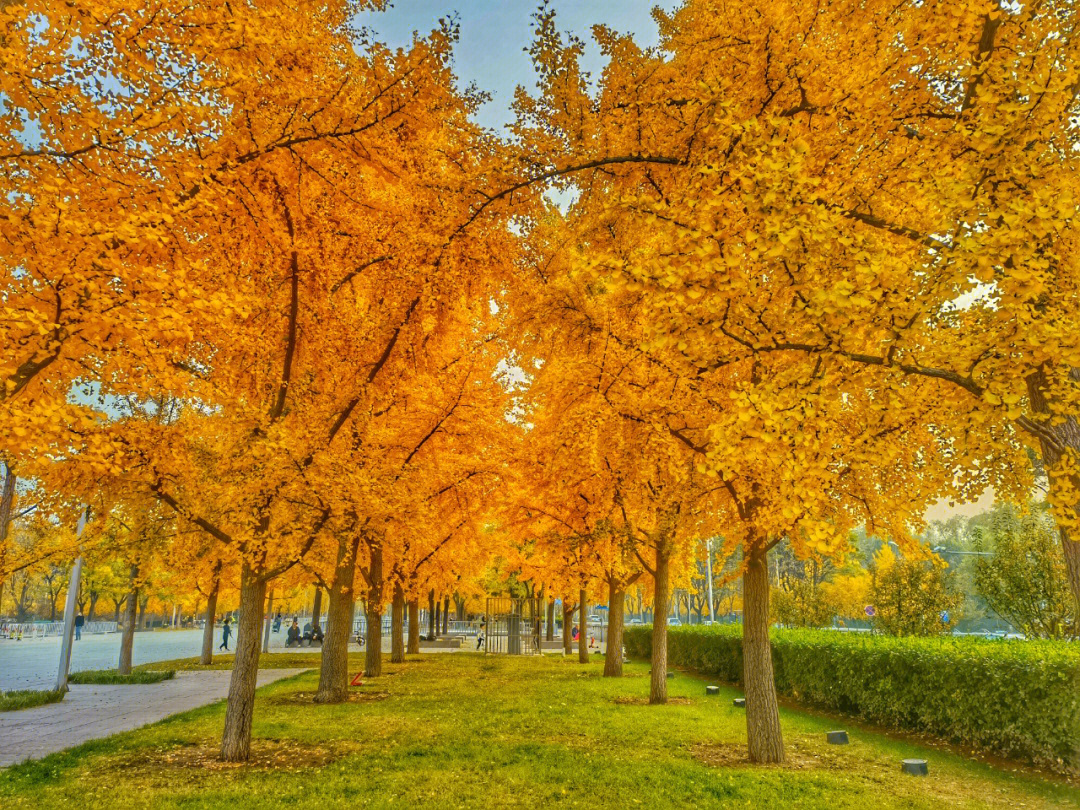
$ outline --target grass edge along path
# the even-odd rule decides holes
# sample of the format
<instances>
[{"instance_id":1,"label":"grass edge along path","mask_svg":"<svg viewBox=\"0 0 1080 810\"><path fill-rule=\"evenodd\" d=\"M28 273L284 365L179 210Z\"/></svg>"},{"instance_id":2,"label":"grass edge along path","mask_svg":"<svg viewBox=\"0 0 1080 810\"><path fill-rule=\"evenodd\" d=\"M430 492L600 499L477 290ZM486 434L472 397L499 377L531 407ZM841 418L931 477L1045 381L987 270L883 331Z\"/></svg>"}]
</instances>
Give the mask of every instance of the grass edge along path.
<instances>
[{"instance_id":1,"label":"grass edge along path","mask_svg":"<svg viewBox=\"0 0 1080 810\"><path fill-rule=\"evenodd\" d=\"M0 693L0 712L15 711L32 708L62 701L64 694L64 690L12 690Z\"/></svg>"},{"instance_id":2,"label":"grass edge along path","mask_svg":"<svg viewBox=\"0 0 1080 810\"><path fill-rule=\"evenodd\" d=\"M174 678L176 671L171 669L159 669L157 664L151 668L138 670L126 675L122 675L113 670L87 670L71 673L68 679L70 684L81 685L136 685L160 683Z\"/></svg>"},{"instance_id":3,"label":"grass edge along path","mask_svg":"<svg viewBox=\"0 0 1080 810\"><path fill-rule=\"evenodd\" d=\"M516 807L521 805L579 807L734 806L850 808L881 807L1080 807L1080 790L1069 782L1001 768L868 731L854 730L850 746L827 746L823 736L837 721L789 708L781 710L790 763L779 768L745 762L745 713L731 704L738 691L724 686L717 697L706 697L704 679L679 673L671 680L669 705L648 706L648 664L630 663L622 679L602 679L602 660L584 666L560 656L511 658L466 654L412 656L351 691L349 703L330 707L311 704L319 674L313 670L259 689L256 701L252 762L238 767L215 759L225 710L223 701L148 726L0 772L0 804L6 808L115 807L376 807L434 805L445 807ZM930 777L904 777L898 764L905 756L929 759ZM352 654L350 673L361 667L362 654Z\"/></svg>"}]
</instances>

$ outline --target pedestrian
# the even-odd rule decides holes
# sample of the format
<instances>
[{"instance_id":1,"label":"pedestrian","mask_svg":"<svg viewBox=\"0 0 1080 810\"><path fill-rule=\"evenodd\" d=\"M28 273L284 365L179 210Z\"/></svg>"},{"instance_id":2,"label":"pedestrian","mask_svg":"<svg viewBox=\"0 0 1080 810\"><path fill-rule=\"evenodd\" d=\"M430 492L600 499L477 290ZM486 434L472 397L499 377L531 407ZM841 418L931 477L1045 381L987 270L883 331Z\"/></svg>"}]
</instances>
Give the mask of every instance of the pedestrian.
<instances>
[{"instance_id":1,"label":"pedestrian","mask_svg":"<svg viewBox=\"0 0 1080 810\"><path fill-rule=\"evenodd\" d=\"M476 650L479 651L484 643L485 639L486 619L486 615L481 618L478 633Z\"/></svg>"},{"instance_id":2,"label":"pedestrian","mask_svg":"<svg viewBox=\"0 0 1080 810\"><path fill-rule=\"evenodd\" d=\"M81 611L76 616L74 621L75 639L80 641L82 629L85 623L85 619Z\"/></svg>"},{"instance_id":3,"label":"pedestrian","mask_svg":"<svg viewBox=\"0 0 1080 810\"><path fill-rule=\"evenodd\" d=\"M222 628L222 642L218 649L223 649L228 651L228 643L232 632L231 623L231 617L226 616Z\"/></svg>"}]
</instances>

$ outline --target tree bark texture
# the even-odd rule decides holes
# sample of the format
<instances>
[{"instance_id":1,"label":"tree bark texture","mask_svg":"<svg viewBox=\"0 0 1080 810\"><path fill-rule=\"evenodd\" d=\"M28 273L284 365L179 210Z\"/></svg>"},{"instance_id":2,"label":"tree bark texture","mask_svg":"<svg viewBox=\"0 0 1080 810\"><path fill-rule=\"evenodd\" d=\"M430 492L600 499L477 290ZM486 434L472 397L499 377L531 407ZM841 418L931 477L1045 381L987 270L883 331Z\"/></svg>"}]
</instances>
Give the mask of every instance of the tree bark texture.
<instances>
[{"instance_id":1,"label":"tree bark texture","mask_svg":"<svg viewBox=\"0 0 1080 810\"><path fill-rule=\"evenodd\" d=\"M1070 416L1057 426L1048 419L1039 425L1046 435L1040 437L1040 447L1043 464L1049 478L1051 494L1058 490L1071 488L1074 494L1080 491L1080 473L1064 474L1059 471L1063 455L1069 451L1080 460L1080 423L1075 416ZM1069 585L1074 598L1074 610L1080 619L1080 532L1059 525L1059 532ZM1026 381L1031 405L1035 412L1049 415L1051 410L1045 396L1048 381L1043 370L1029 374ZM1080 381L1080 368L1072 368L1069 376L1075 381ZM1080 519L1080 500L1071 506L1076 517Z\"/></svg>"},{"instance_id":2,"label":"tree bark texture","mask_svg":"<svg viewBox=\"0 0 1080 810\"><path fill-rule=\"evenodd\" d=\"M419 613L419 602L417 598L413 598L408 601L408 631L407 654L419 654L419 626L420 622Z\"/></svg>"},{"instance_id":3,"label":"tree bark texture","mask_svg":"<svg viewBox=\"0 0 1080 810\"><path fill-rule=\"evenodd\" d=\"M563 651L564 655L568 655L572 654L572 631L573 617L575 606L568 600L564 600L563 609Z\"/></svg>"},{"instance_id":4,"label":"tree bark texture","mask_svg":"<svg viewBox=\"0 0 1080 810\"><path fill-rule=\"evenodd\" d=\"M443 615L442 634L447 636L448 632L449 615L450 605L450 597L445 595L443 605Z\"/></svg>"},{"instance_id":5,"label":"tree bark texture","mask_svg":"<svg viewBox=\"0 0 1080 810\"><path fill-rule=\"evenodd\" d=\"M545 637L548 642L554 641L555 619L555 604L554 599L548 597L546 608L546 630Z\"/></svg>"},{"instance_id":6,"label":"tree bark texture","mask_svg":"<svg viewBox=\"0 0 1080 810\"><path fill-rule=\"evenodd\" d=\"M623 637L625 592L619 581L613 578L609 582L608 621L608 628L606 644L604 677L621 677L623 662Z\"/></svg>"},{"instance_id":7,"label":"tree bark texture","mask_svg":"<svg viewBox=\"0 0 1080 810\"><path fill-rule=\"evenodd\" d=\"M320 626L320 618L322 611L322 589L316 585L316 587L313 604L313 611L312 624L313 628Z\"/></svg>"},{"instance_id":8,"label":"tree bark texture","mask_svg":"<svg viewBox=\"0 0 1080 810\"><path fill-rule=\"evenodd\" d=\"M365 677L376 677L381 675L382 669L381 647L382 643L381 626L383 607L383 553L381 544L370 545L369 591L366 603L367 643L365 661Z\"/></svg>"},{"instance_id":9,"label":"tree bark texture","mask_svg":"<svg viewBox=\"0 0 1080 810\"><path fill-rule=\"evenodd\" d=\"M664 539L657 543L655 557L654 580L654 617L652 629L650 704L665 704L667 699L667 629L670 596L669 591L670 543Z\"/></svg>"},{"instance_id":10,"label":"tree bark texture","mask_svg":"<svg viewBox=\"0 0 1080 810\"><path fill-rule=\"evenodd\" d=\"M579 614L580 618L579 625L578 654L579 663L585 664L589 662L588 635L587 598L587 592L585 588L581 588L579 592Z\"/></svg>"},{"instance_id":11,"label":"tree bark texture","mask_svg":"<svg viewBox=\"0 0 1080 810\"><path fill-rule=\"evenodd\" d=\"M432 588L429 592L428 599L429 607L428 614L429 632L428 636L429 640L433 640L435 638L436 630L436 617L435 596L434 591Z\"/></svg>"},{"instance_id":12,"label":"tree bark texture","mask_svg":"<svg viewBox=\"0 0 1080 810\"><path fill-rule=\"evenodd\" d=\"M118 675L129 675L132 670L132 659L134 632L136 627L139 596L138 590L135 586L139 570L137 565L132 565L130 571L131 588L127 600L124 623L122 631L120 652L118 666Z\"/></svg>"},{"instance_id":13,"label":"tree bark texture","mask_svg":"<svg viewBox=\"0 0 1080 810\"><path fill-rule=\"evenodd\" d=\"M391 621L392 644L391 663L402 663L405 659L404 622L405 603L403 590L400 584L395 584L393 595Z\"/></svg>"},{"instance_id":14,"label":"tree bark texture","mask_svg":"<svg viewBox=\"0 0 1080 810\"><path fill-rule=\"evenodd\" d=\"M200 661L201 665L208 665L212 663L213 655L215 621L219 587L219 581L215 579L207 601L206 618L204 629Z\"/></svg>"},{"instance_id":15,"label":"tree bark texture","mask_svg":"<svg viewBox=\"0 0 1080 810\"><path fill-rule=\"evenodd\" d=\"M267 588L267 582L245 563L241 573L240 599L236 638L236 651L227 704L221 752L221 759L227 762L243 762L248 760L250 754L251 732L261 642L260 633Z\"/></svg>"},{"instance_id":16,"label":"tree bark texture","mask_svg":"<svg viewBox=\"0 0 1080 810\"><path fill-rule=\"evenodd\" d=\"M329 593L328 618L321 657L319 686L314 699L314 703L340 703L347 699L349 682L348 671L348 646L353 624L355 567L356 555L360 541L358 537L351 540L339 539L336 565Z\"/></svg>"},{"instance_id":17,"label":"tree bark texture","mask_svg":"<svg viewBox=\"0 0 1080 810\"><path fill-rule=\"evenodd\" d=\"M752 762L765 763L780 763L784 761L784 748L779 716L769 635L769 592L770 588L767 550L759 542L747 555L743 583L744 608L743 619L743 660L749 757Z\"/></svg>"}]
</instances>

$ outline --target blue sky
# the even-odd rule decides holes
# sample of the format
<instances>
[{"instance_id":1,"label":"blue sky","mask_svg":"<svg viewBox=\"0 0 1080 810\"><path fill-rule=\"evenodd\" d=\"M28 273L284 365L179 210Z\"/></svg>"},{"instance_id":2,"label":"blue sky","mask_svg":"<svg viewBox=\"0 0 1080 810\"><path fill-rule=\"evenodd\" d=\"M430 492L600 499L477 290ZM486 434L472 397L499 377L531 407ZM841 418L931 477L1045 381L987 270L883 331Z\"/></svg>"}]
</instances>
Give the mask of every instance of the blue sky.
<instances>
[{"instance_id":1,"label":"blue sky","mask_svg":"<svg viewBox=\"0 0 1080 810\"><path fill-rule=\"evenodd\" d=\"M532 15L539 5L538 0L398 0L393 7L382 13L367 13L360 15L358 22L372 30L377 40L394 47L407 46L415 30L425 34L437 26L438 18L457 14L462 35L455 51L455 70L463 86L472 83L493 95L493 101L485 106L478 117L480 124L498 129L512 119L510 108L515 87L521 84L531 91L535 84L528 55L524 51L531 39ZM575 32L589 44L583 66L597 77L603 64L598 49L591 42L590 28L597 23L604 24L621 33L630 33L639 44L646 46L657 44L658 36L650 11L655 5L670 11L678 5L677 0L553 0L559 30Z\"/></svg>"}]
</instances>

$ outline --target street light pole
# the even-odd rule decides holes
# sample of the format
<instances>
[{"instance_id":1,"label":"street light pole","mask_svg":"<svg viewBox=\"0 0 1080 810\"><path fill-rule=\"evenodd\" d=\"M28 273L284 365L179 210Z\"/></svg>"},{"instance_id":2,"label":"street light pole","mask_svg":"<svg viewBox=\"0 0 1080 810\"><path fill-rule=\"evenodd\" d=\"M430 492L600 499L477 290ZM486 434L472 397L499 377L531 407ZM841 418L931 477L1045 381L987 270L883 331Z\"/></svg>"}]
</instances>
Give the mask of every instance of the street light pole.
<instances>
[{"instance_id":1,"label":"street light pole","mask_svg":"<svg viewBox=\"0 0 1080 810\"><path fill-rule=\"evenodd\" d=\"M56 691L66 691L68 686L68 677L72 644L73 639L76 604L81 575L82 559L81 551L74 563L68 587L65 610L65 615L60 659L56 687ZM89 505L82 510L77 526L77 540L81 538L89 515Z\"/></svg>"}]
</instances>

